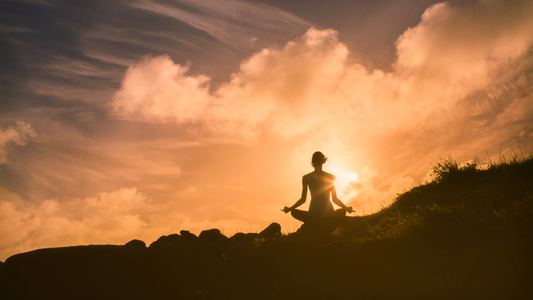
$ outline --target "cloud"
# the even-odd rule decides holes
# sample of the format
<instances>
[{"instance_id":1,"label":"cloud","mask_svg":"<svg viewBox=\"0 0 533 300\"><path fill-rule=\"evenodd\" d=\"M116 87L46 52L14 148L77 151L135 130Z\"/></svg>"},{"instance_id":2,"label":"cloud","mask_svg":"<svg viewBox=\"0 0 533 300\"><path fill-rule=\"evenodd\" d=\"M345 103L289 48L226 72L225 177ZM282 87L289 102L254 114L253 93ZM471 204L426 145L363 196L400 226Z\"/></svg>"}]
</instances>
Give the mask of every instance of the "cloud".
<instances>
[{"instance_id":1,"label":"cloud","mask_svg":"<svg viewBox=\"0 0 533 300\"><path fill-rule=\"evenodd\" d=\"M396 73L403 75L402 89L406 90L408 94L423 97L433 105L444 98L448 105L454 104L469 93L489 86L498 75L515 60L527 55L533 42L533 32L528 29L533 27L533 20L529 17L533 11L533 3L529 1L513 1L512 3L500 1L477 1L476 5L453 6L446 2L434 5L426 10L419 24L403 33L397 41L398 59L396 65ZM440 92L442 97L434 97L435 91Z\"/></svg>"},{"instance_id":2,"label":"cloud","mask_svg":"<svg viewBox=\"0 0 533 300\"><path fill-rule=\"evenodd\" d=\"M121 188L111 192L103 192L88 198L71 200L59 199L52 199L36 202L29 202L14 194L2 193L0 203L0 260L4 260L11 255L40 248L59 247L89 244L123 244L133 239L140 239L149 244L162 235L179 232L184 229L199 234L203 229L218 228L224 231L226 235L231 236L236 232L250 230L250 223L245 220L251 216L240 218L227 218L220 210L227 210L229 205L221 205L217 214L209 217L213 209L201 212L197 207L198 213L193 217L181 211L180 204L175 202L157 203L136 188ZM265 220L263 226L269 225Z\"/></svg>"},{"instance_id":3,"label":"cloud","mask_svg":"<svg viewBox=\"0 0 533 300\"><path fill-rule=\"evenodd\" d=\"M181 123L194 122L203 117L211 96L209 95L207 83L209 79L205 76L185 76L188 67L174 64L167 55L153 58L145 58L139 65L129 68L122 83L122 89L115 95L113 105L115 109L114 114L120 118L161 122L175 121Z\"/></svg>"},{"instance_id":4,"label":"cloud","mask_svg":"<svg viewBox=\"0 0 533 300\"><path fill-rule=\"evenodd\" d=\"M345 64L349 50L337 40L337 32L333 30L319 30L311 28L307 33L295 41L289 43L282 49L265 49L243 62L238 73L233 74L231 81L221 86L215 94L221 104L215 116L222 119L228 119L234 122L241 122L247 125L260 127L267 125L268 130L280 135L288 137L311 130L327 121L336 111L345 108L346 101L338 101L343 97L340 85L345 73Z\"/></svg>"},{"instance_id":5,"label":"cloud","mask_svg":"<svg viewBox=\"0 0 533 300\"><path fill-rule=\"evenodd\" d=\"M0 201L0 254L1 260L13 254L38 248L65 246L77 244L108 243L124 243L134 238L141 238L147 236L143 229L148 225L140 216L141 212L149 207L151 200L134 188L124 188L108 193L101 193L93 197L71 201L60 201L56 199L51 199L35 203L29 203L17 197L9 197Z\"/></svg>"},{"instance_id":6,"label":"cloud","mask_svg":"<svg viewBox=\"0 0 533 300\"><path fill-rule=\"evenodd\" d=\"M459 103L474 92L492 87L493 83L501 83L501 78L513 77L515 62L531 59L527 53L533 43L532 22L529 16L533 9L529 1L504 5L496 0L472 5L454 7L446 2L428 8L417 26L406 31L397 41L397 62L394 72L370 71L360 65L347 63L348 49L337 39L337 32L331 29L325 30L309 29L306 34L280 49L264 49L241 63L240 70L232 75L232 79L213 92L209 92L207 76L187 76L187 66L176 65L166 56L145 59L138 65L130 68L126 74L121 88L113 100L114 114L120 118L150 121L174 121L179 123L200 122L215 130L230 132L253 138L265 130L288 138L313 131L338 132L342 135L388 133L399 128L406 130L436 128L450 122L452 113ZM490 103L489 99L479 99L477 105L493 107L502 103Z\"/></svg>"},{"instance_id":7,"label":"cloud","mask_svg":"<svg viewBox=\"0 0 533 300\"><path fill-rule=\"evenodd\" d=\"M21 121L17 121L15 126L10 126L5 129L0 129L0 163L7 163L7 154L9 147L13 144L20 146L26 145L29 139L36 137L37 135L34 129L30 124L27 124Z\"/></svg>"},{"instance_id":8,"label":"cloud","mask_svg":"<svg viewBox=\"0 0 533 300\"><path fill-rule=\"evenodd\" d=\"M137 1L131 5L138 8L174 18L184 22L193 27L207 33L213 37L220 40L225 43L246 45L253 38L251 29L266 29L276 31L278 35L284 33L286 34L296 28L307 27L310 25L296 16L272 6L265 4L231 0L205 0L201 1L179 0L172 4L163 5L152 1Z\"/></svg>"},{"instance_id":9,"label":"cloud","mask_svg":"<svg viewBox=\"0 0 533 300\"><path fill-rule=\"evenodd\" d=\"M217 133L224 132L254 139L259 133L259 126L269 121L273 124L272 131L287 136L297 134L325 121L331 111L341 108L328 98L328 93L334 89L344 70L344 65L348 52L345 46L339 43L334 30L321 31L311 28L305 35L295 42L289 42L283 50L273 50L265 49L241 64L240 71L234 74L230 82L224 84L213 93L209 93L207 84L209 80L207 76L186 76L187 67L175 64L166 56L144 59L139 65L128 68L122 86L113 99L114 114L119 118L157 122L174 121L180 123L202 122ZM313 114L316 118L309 117L309 113Z\"/></svg>"}]
</instances>

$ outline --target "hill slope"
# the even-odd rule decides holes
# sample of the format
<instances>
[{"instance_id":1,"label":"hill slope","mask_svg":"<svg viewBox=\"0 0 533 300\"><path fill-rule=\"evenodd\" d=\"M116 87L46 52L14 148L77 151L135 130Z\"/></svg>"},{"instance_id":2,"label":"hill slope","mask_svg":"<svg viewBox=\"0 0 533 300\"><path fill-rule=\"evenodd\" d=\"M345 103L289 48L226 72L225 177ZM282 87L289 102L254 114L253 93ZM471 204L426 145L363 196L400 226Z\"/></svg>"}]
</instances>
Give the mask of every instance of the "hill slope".
<instances>
[{"instance_id":1,"label":"hill slope","mask_svg":"<svg viewBox=\"0 0 533 300\"><path fill-rule=\"evenodd\" d=\"M9 299L96 299L341 299L530 299L529 284L533 276L533 157L500 162L481 170L478 162L459 167L452 159L443 161L435 167L434 181L416 187L398 196L392 205L373 215L347 218L345 224L326 230L315 231L303 228L296 233L268 238L256 235L241 235L231 239L215 234L213 239L199 239L184 232L163 237L147 248L139 242L125 246L97 245L38 250L13 256L0 266L2 293Z\"/></svg>"},{"instance_id":2,"label":"hill slope","mask_svg":"<svg viewBox=\"0 0 533 300\"><path fill-rule=\"evenodd\" d=\"M443 160L434 167L433 181L418 186L398 196L390 206L375 214L363 217L365 224L364 231L357 234L357 240L381 238L435 238L439 240L475 239L514 238L521 240L531 240L533 236L531 230L533 223L533 155L528 158L503 160L498 164L482 164L476 160L461 167L453 159Z\"/></svg>"}]
</instances>

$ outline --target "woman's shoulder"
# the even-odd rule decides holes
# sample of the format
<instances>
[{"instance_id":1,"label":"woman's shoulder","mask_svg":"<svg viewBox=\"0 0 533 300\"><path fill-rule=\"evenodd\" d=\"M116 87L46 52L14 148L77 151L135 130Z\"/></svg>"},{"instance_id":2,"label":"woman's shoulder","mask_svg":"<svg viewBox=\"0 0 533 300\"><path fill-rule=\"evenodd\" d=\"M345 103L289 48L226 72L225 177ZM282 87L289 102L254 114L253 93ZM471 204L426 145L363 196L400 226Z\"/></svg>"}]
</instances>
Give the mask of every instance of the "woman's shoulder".
<instances>
[{"instance_id":1,"label":"woman's shoulder","mask_svg":"<svg viewBox=\"0 0 533 300\"><path fill-rule=\"evenodd\" d=\"M311 172L306 174L302 177L305 178L312 178L314 175L315 177L314 172Z\"/></svg>"},{"instance_id":2,"label":"woman's shoulder","mask_svg":"<svg viewBox=\"0 0 533 300\"><path fill-rule=\"evenodd\" d=\"M335 180L336 178L333 174L323 171L319 173L313 172L309 173L303 176L303 179L306 180L313 177L314 176L319 178L323 178L325 177L332 180ZM312 175L315 174L317 175Z\"/></svg>"},{"instance_id":3,"label":"woman's shoulder","mask_svg":"<svg viewBox=\"0 0 533 300\"><path fill-rule=\"evenodd\" d=\"M327 177L333 180L337 179L336 178L333 174L326 172L324 172Z\"/></svg>"}]
</instances>

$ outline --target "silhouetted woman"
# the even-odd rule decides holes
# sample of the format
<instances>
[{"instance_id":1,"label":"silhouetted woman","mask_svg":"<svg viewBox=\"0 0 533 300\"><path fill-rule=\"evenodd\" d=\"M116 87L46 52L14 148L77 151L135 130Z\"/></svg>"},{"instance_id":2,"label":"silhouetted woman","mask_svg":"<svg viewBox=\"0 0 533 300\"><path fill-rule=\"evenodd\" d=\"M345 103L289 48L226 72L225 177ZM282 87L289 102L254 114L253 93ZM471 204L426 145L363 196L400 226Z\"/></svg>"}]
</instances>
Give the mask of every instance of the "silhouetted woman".
<instances>
[{"instance_id":1,"label":"silhouetted woman","mask_svg":"<svg viewBox=\"0 0 533 300\"><path fill-rule=\"evenodd\" d=\"M316 221L328 219L334 217L339 217L344 216L346 212L350 213L354 212L352 207L348 207L341 202L337 196L334 184L335 176L322 170L323 165L328 159L320 152L315 152L312 157L312 164L314 171L303 176L302 181L302 192L301 197L292 207L285 207L281 210L286 213L290 212L293 217L303 222ZM297 208L306 202L307 192L307 188L309 188L311 196L309 211L298 210ZM331 201L342 208L335 211Z\"/></svg>"}]
</instances>

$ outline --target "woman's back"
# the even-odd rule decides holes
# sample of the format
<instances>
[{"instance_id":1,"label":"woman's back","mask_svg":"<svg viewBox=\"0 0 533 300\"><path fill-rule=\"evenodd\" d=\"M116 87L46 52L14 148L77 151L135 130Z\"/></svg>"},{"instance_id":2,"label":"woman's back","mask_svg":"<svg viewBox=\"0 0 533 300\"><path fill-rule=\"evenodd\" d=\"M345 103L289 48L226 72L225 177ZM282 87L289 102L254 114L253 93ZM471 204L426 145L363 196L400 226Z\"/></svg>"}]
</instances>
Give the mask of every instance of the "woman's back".
<instances>
[{"instance_id":1,"label":"woman's back","mask_svg":"<svg viewBox=\"0 0 533 300\"><path fill-rule=\"evenodd\" d=\"M323 217L332 216L334 213L333 205L330 200L330 196L331 192L334 187L335 176L329 173L322 171L315 171L304 176L304 181L306 181L310 191L311 195L311 200L309 210L309 214L315 216L325 216Z\"/></svg>"}]
</instances>

